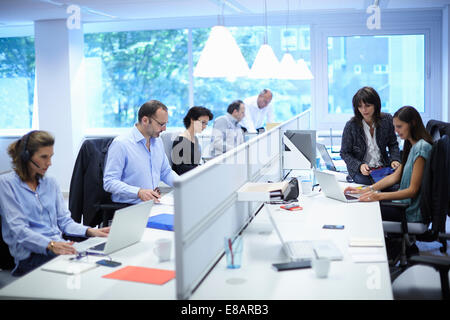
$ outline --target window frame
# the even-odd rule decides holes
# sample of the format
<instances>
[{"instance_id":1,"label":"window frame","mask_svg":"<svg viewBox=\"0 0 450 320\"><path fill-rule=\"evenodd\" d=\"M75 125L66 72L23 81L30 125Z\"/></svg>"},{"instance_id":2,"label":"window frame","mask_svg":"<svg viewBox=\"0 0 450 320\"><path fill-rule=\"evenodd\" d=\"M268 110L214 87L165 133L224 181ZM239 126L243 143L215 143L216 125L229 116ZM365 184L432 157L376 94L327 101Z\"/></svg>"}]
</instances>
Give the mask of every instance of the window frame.
<instances>
[{"instance_id":1,"label":"window frame","mask_svg":"<svg viewBox=\"0 0 450 320\"><path fill-rule=\"evenodd\" d=\"M316 130L342 130L346 123L354 114L332 114L328 112L328 51L328 37L355 36L379 36L402 35L413 35L420 34L424 36L424 66L425 70L424 97L424 110L421 114L424 124L431 119L441 119L441 113L442 97L441 92L442 66L442 12L438 10L418 10L386 12L381 10L381 30L369 30L366 25L366 20L369 15L354 14L337 14L330 18L328 23L317 24L312 27L311 41L312 45L312 58L313 72L315 76L314 89L313 117ZM353 97L348 97L349 104Z\"/></svg>"}]
</instances>

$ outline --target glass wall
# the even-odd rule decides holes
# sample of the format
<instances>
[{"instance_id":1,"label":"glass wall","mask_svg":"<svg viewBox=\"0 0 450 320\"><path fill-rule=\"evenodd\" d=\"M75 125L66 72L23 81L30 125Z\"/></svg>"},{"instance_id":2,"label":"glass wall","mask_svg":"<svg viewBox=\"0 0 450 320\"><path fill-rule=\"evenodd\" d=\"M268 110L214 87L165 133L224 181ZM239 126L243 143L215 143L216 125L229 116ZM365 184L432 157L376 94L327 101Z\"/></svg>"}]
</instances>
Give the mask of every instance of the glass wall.
<instances>
[{"instance_id":1,"label":"glass wall","mask_svg":"<svg viewBox=\"0 0 450 320\"><path fill-rule=\"evenodd\" d=\"M16 37L0 38L0 129L28 129L32 127L34 98L35 78L35 61L34 38L29 36L27 37Z\"/></svg>"}]
</instances>

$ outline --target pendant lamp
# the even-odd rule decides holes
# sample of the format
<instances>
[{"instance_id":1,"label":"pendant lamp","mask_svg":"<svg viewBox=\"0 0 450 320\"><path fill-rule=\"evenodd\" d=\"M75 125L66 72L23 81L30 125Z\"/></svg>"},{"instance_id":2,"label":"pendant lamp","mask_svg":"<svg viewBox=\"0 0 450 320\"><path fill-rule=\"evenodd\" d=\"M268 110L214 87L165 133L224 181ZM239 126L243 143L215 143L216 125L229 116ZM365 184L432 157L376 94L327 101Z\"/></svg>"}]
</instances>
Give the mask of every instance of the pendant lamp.
<instances>
[{"instance_id":1,"label":"pendant lamp","mask_svg":"<svg viewBox=\"0 0 450 320\"><path fill-rule=\"evenodd\" d=\"M214 26L211 30L209 37L201 54L198 62L194 70L194 77L212 77L214 78L223 77L233 78L236 77L244 77L248 75L249 71L249 67L238 46L235 40L228 29L223 26Z\"/></svg>"},{"instance_id":2,"label":"pendant lamp","mask_svg":"<svg viewBox=\"0 0 450 320\"><path fill-rule=\"evenodd\" d=\"M266 30L265 33L264 44L260 48L255 59L249 74L249 78L256 78L263 79L278 78L279 70L279 62L272 49L267 43L268 32L267 31L267 4L265 0L265 26Z\"/></svg>"}]
</instances>

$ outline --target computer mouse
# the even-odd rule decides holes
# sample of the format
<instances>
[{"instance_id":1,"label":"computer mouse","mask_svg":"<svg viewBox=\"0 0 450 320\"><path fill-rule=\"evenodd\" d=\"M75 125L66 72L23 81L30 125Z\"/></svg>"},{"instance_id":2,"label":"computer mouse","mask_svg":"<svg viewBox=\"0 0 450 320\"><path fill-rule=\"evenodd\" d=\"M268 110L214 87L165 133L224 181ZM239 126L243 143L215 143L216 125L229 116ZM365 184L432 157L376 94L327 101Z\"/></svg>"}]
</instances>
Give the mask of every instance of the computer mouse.
<instances>
[{"instance_id":1,"label":"computer mouse","mask_svg":"<svg viewBox=\"0 0 450 320\"><path fill-rule=\"evenodd\" d=\"M354 182L354 181L350 175L347 175L346 178L347 182L351 183Z\"/></svg>"}]
</instances>

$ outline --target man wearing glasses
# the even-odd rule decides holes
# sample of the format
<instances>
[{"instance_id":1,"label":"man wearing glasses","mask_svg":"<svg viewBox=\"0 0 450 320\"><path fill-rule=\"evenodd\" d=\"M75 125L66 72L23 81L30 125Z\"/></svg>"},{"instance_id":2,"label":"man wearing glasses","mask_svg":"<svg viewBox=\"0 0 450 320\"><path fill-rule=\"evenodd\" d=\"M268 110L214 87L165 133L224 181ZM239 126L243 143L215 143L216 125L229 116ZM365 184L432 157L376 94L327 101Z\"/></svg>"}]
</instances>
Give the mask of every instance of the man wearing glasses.
<instances>
[{"instance_id":1,"label":"man wearing glasses","mask_svg":"<svg viewBox=\"0 0 450 320\"><path fill-rule=\"evenodd\" d=\"M267 89L263 89L258 96L255 96L244 99L244 103L246 107L245 117L241 120L241 126L245 128L249 133L256 133L264 130L264 124L267 116L267 123L272 123L274 119L273 108L271 104L272 98L272 92Z\"/></svg>"},{"instance_id":2,"label":"man wearing glasses","mask_svg":"<svg viewBox=\"0 0 450 320\"><path fill-rule=\"evenodd\" d=\"M176 174L171 168L164 150L163 142L159 137L160 133L166 130L166 126L168 121L168 114L167 107L162 103L156 100L152 100L143 104L138 111L138 122L128 133L116 137L111 144L108 151L103 180L105 191L112 193L112 202L135 204L144 201L153 200L159 203L160 194L158 186L161 180L171 187L173 186L173 178Z\"/></svg>"}]
</instances>

